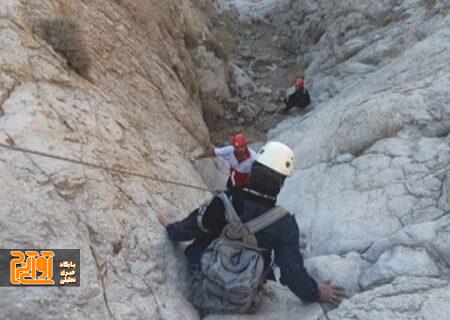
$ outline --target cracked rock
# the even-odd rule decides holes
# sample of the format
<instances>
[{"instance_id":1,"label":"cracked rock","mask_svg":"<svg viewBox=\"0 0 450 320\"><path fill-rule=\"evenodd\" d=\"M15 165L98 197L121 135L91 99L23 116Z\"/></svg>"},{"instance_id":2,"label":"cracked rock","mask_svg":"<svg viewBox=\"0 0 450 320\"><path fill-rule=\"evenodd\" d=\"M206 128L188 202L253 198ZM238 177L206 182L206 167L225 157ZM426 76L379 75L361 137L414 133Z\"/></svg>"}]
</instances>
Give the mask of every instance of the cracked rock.
<instances>
[{"instance_id":1,"label":"cracked rock","mask_svg":"<svg viewBox=\"0 0 450 320\"><path fill-rule=\"evenodd\" d=\"M405 320L417 318L429 320L440 319L446 319L450 317L450 308L448 304L448 299L450 299L450 287L447 281L443 280L426 278L421 278L399 277L391 284L385 285L356 295L352 298L343 302L338 309L328 313L328 319L332 320L345 319L370 320L371 319L392 319Z\"/></svg>"},{"instance_id":2,"label":"cracked rock","mask_svg":"<svg viewBox=\"0 0 450 320\"><path fill-rule=\"evenodd\" d=\"M254 83L248 75L241 69L235 65L233 67L234 82L238 90L239 94L240 97L245 98L249 97L250 96L256 91L256 87Z\"/></svg>"},{"instance_id":3,"label":"cracked rock","mask_svg":"<svg viewBox=\"0 0 450 320\"><path fill-rule=\"evenodd\" d=\"M440 273L439 269L424 248L411 248L398 246L393 250L383 253L375 264L364 272L359 282L363 289L368 289L383 284L388 283L398 276L434 277L439 277Z\"/></svg>"}]
</instances>

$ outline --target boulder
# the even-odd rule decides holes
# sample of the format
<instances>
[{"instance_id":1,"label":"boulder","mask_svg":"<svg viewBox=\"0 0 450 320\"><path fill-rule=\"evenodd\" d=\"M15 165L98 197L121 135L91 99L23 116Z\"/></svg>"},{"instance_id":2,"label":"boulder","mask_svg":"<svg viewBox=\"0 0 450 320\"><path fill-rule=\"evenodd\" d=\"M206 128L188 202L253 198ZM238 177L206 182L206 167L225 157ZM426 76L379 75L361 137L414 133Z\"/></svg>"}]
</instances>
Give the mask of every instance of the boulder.
<instances>
[{"instance_id":1,"label":"boulder","mask_svg":"<svg viewBox=\"0 0 450 320\"><path fill-rule=\"evenodd\" d=\"M235 65L233 66L234 84L236 85L238 93L241 98L246 98L252 95L256 90L256 86L249 76L248 76L246 72L239 68L239 67Z\"/></svg>"},{"instance_id":2,"label":"boulder","mask_svg":"<svg viewBox=\"0 0 450 320\"><path fill-rule=\"evenodd\" d=\"M254 120L257 116L261 114L262 110L262 107L256 104L247 101L240 104L239 105L237 111L246 121L250 121Z\"/></svg>"},{"instance_id":3,"label":"boulder","mask_svg":"<svg viewBox=\"0 0 450 320\"><path fill-rule=\"evenodd\" d=\"M392 319L405 320L415 318L430 320L439 319L446 319L450 317L450 305L447 303L450 298L450 287L447 280L429 278L399 277L391 284L385 285L356 295L349 300L344 301L339 308L328 313L328 319L332 320L349 319L365 320L376 319Z\"/></svg>"},{"instance_id":4,"label":"boulder","mask_svg":"<svg viewBox=\"0 0 450 320\"><path fill-rule=\"evenodd\" d=\"M360 291L358 281L362 274L366 272L370 265L367 261L363 260L359 254L355 253L350 253L342 257L335 255L313 257L305 260L305 267L310 275L317 281L320 282L331 280L334 284L339 285L345 288L347 297L351 297ZM352 269L352 273L348 271Z\"/></svg>"},{"instance_id":5,"label":"boulder","mask_svg":"<svg viewBox=\"0 0 450 320\"><path fill-rule=\"evenodd\" d=\"M394 250L383 253L380 257L378 261L363 274L359 282L362 288L366 289L390 282L398 276L425 277L439 277L440 273L439 269L433 260L423 248L414 248L402 247L398 246Z\"/></svg>"},{"instance_id":6,"label":"boulder","mask_svg":"<svg viewBox=\"0 0 450 320\"><path fill-rule=\"evenodd\" d=\"M198 84L200 91L203 96L211 96L221 101L231 98L231 95L228 86L228 71L226 63L221 59L215 55L214 51L210 51L204 46L202 45L197 47L197 51L195 56L197 68L198 80Z\"/></svg>"}]
</instances>

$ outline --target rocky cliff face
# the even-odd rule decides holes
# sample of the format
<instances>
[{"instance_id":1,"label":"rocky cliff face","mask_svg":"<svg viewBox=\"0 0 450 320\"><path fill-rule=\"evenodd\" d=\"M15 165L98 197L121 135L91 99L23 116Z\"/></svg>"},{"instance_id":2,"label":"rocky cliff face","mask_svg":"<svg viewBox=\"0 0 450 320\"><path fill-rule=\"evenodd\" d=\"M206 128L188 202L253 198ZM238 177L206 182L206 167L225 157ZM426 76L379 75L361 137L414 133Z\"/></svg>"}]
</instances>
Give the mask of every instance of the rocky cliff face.
<instances>
[{"instance_id":1,"label":"rocky cliff face","mask_svg":"<svg viewBox=\"0 0 450 320\"><path fill-rule=\"evenodd\" d=\"M194 60L216 59L220 68L220 59L197 43L209 35L201 14L189 1L31 1L1 0L0 6L0 142L94 163L201 186L216 179L213 164L202 163L204 180L188 159L194 151L198 152L209 144L209 136L201 112L200 94L207 93L227 84L216 80L216 87L198 87L199 81L209 69L197 72ZM1 288L2 319L194 319L198 316L184 298L177 261L173 254L168 254L170 247L154 217L158 213L166 213L174 217L183 215L210 195L202 192L44 158L0 149L0 172L2 184L0 199L0 236L2 248L81 248L81 287L67 290L47 288Z\"/></svg>"},{"instance_id":2,"label":"rocky cliff face","mask_svg":"<svg viewBox=\"0 0 450 320\"><path fill-rule=\"evenodd\" d=\"M271 16L272 21L285 30L286 40L294 44L306 66L306 85L312 94L314 110L309 114L287 120L270 132L270 138L281 140L294 148L297 158L295 175L286 182L280 201L295 213L303 234L304 253L308 257L307 266L318 279L332 278L346 287L350 296L364 290L343 303L339 309L328 314L329 319L410 319L416 317L424 319L449 318L450 309L440 303L448 299L450 216L449 176L450 171L449 42L450 33L449 4L445 1L294 1Z\"/></svg>"},{"instance_id":3,"label":"rocky cliff face","mask_svg":"<svg viewBox=\"0 0 450 320\"><path fill-rule=\"evenodd\" d=\"M319 280L332 279L347 288L348 299L336 310L327 313L327 319L442 319L450 317L450 308L441 302L449 299L449 275L450 199L448 182L450 170L450 142L449 47L450 25L448 1L234 1L219 1L219 8L235 8L240 19L254 28L249 42L245 43L238 64L255 80L257 93L262 86L268 86L274 93L289 81L290 71L305 75L306 85L312 96L313 110L305 114L291 113L291 117L269 132L269 139L281 140L294 148L297 158L295 175L287 181L280 197L280 203L296 214L302 235L301 245L307 269ZM276 94L256 97L264 104L277 102ZM267 61L266 71L257 67Z\"/></svg>"},{"instance_id":4,"label":"rocky cliff face","mask_svg":"<svg viewBox=\"0 0 450 320\"><path fill-rule=\"evenodd\" d=\"M447 1L360 1L212 0L219 10L238 10L238 16L258 36L243 50L233 70L238 93L244 101L243 114L251 123L259 113L271 113L280 107L278 94L293 68L305 69L306 85L313 98L313 111L304 115L293 113L267 135L290 145L297 155L296 173L287 181L279 201L296 215L302 233L301 246L308 270L319 280L330 278L347 288L348 298L338 309L324 314L317 304L303 305L286 290L274 285L258 315L233 318L290 319L300 316L304 319L450 319L449 301L450 231L450 140L449 49L450 25ZM166 1L96 0L70 1L42 0L4 0L0 2L0 142L201 186L213 186L218 176L212 163L191 164L189 157L209 145L209 135L201 113L209 121L221 114L216 105L230 98L229 74L219 46L213 41L198 7L209 1L170 0ZM167 241L154 216L161 211L179 219L210 195L207 193L0 149L0 174L3 182L0 195L0 236L2 248L81 248L82 285L75 289L33 288L1 288L2 319L199 319L197 314L186 300L186 283L181 258Z\"/></svg>"}]
</instances>

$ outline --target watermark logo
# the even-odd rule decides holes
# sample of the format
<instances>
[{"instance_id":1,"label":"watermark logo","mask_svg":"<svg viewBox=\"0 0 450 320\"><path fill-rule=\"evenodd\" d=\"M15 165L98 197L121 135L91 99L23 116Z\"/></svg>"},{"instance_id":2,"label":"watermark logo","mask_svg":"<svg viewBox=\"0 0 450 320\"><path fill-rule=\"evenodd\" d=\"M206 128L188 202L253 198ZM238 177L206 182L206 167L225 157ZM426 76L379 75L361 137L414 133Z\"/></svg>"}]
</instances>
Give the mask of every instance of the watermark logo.
<instances>
[{"instance_id":1,"label":"watermark logo","mask_svg":"<svg viewBox=\"0 0 450 320\"><path fill-rule=\"evenodd\" d=\"M80 249L44 249L40 250L32 249L0 249L0 286L80 286Z\"/></svg>"},{"instance_id":2,"label":"watermark logo","mask_svg":"<svg viewBox=\"0 0 450 320\"><path fill-rule=\"evenodd\" d=\"M40 252L36 251L11 251L11 255L13 258L10 263L10 283L13 285L54 285L55 283L53 279L53 258L55 255L53 251L42 251Z\"/></svg>"}]
</instances>

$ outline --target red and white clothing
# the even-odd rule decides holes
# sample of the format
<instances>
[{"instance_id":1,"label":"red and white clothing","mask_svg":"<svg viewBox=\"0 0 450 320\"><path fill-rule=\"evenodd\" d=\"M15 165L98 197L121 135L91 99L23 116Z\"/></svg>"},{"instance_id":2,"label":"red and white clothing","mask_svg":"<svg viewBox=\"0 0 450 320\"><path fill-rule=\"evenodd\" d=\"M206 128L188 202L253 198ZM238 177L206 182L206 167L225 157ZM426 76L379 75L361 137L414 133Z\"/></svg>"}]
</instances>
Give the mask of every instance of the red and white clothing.
<instances>
[{"instance_id":1,"label":"red and white clothing","mask_svg":"<svg viewBox=\"0 0 450 320\"><path fill-rule=\"evenodd\" d=\"M240 163L235 156L235 150L234 146L227 146L220 148L215 148L214 151L215 156L220 156L224 158L229 161L230 165L230 178L233 186L244 186L247 184L252 165L256 158L257 154L256 152L249 148L247 148L245 155Z\"/></svg>"}]
</instances>

